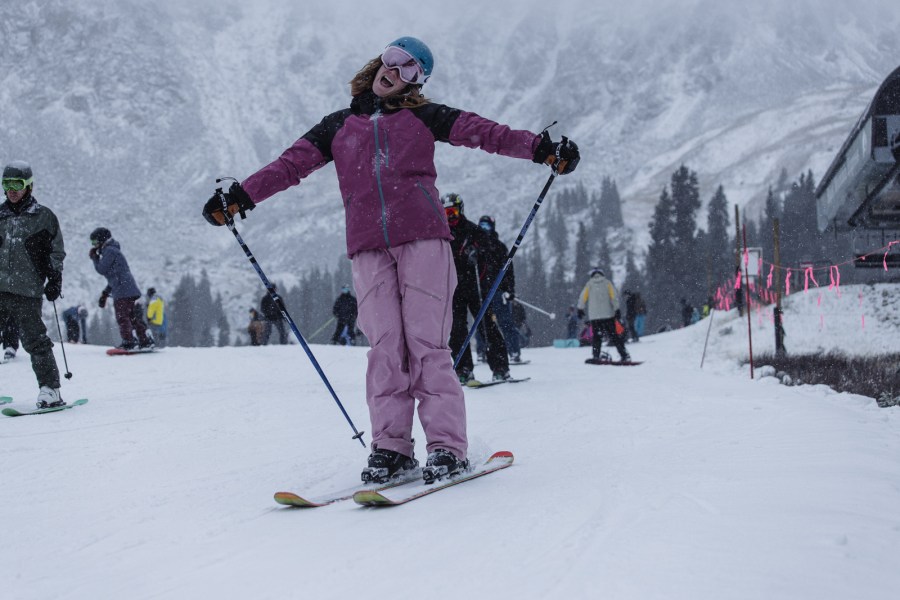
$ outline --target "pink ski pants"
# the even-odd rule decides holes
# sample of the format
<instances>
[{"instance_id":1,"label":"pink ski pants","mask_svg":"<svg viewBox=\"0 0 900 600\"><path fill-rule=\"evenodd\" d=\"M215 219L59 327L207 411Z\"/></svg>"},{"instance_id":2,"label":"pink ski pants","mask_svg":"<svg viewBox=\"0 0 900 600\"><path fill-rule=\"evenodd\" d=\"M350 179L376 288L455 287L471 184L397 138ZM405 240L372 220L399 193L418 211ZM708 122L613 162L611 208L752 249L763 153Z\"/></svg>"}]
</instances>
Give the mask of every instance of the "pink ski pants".
<instances>
[{"instance_id":1,"label":"pink ski pants","mask_svg":"<svg viewBox=\"0 0 900 600\"><path fill-rule=\"evenodd\" d=\"M372 346L368 354L366 393L372 427L372 446L395 451L407 456L413 456L412 430L415 402L419 400L418 413L426 438L428 453L441 447L464 459L467 452L466 419L464 395L454 370L448 342L452 322L451 305L457 279L449 242L437 238L412 241L393 248L362 251L354 255L352 262L353 282L358 299L358 324Z\"/></svg>"}]
</instances>

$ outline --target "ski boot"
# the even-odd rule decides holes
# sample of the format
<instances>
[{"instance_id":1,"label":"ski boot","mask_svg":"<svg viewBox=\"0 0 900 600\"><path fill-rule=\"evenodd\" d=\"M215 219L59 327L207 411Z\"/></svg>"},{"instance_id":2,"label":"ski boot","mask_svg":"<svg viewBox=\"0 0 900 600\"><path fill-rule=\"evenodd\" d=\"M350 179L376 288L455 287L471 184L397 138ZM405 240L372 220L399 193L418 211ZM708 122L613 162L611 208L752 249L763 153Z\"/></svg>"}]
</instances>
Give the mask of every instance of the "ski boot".
<instances>
[{"instance_id":1,"label":"ski boot","mask_svg":"<svg viewBox=\"0 0 900 600\"><path fill-rule=\"evenodd\" d=\"M156 348L154 339L151 336L147 335L145 339L138 344L138 348L141 350L154 350Z\"/></svg>"},{"instance_id":2,"label":"ski boot","mask_svg":"<svg viewBox=\"0 0 900 600\"><path fill-rule=\"evenodd\" d=\"M405 473L417 468L419 463L414 458L405 456L397 452L385 449L375 448L369 456L367 467L361 472L361 478L364 484L372 483L383 484L393 479L398 479Z\"/></svg>"},{"instance_id":3,"label":"ski boot","mask_svg":"<svg viewBox=\"0 0 900 600\"><path fill-rule=\"evenodd\" d=\"M493 372L493 381L503 381L507 380L512 378L511 377L509 370L505 371L500 370Z\"/></svg>"},{"instance_id":4,"label":"ski boot","mask_svg":"<svg viewBox=\"0 0 900 600\"><path fill-rule=\"evenodd\" d=\"M12 347L9 347L5 349L4 354L4 361L8 361L16 357L16 349Z\"/></svg>"},{"instance_id":5,"label":"ski boot","mask_svg":"<svg viewBox=\"0 0 900 600\"><path fill-rule=\"evenodd\" d=\"M427 462L422 474L425 483L430 484L445 477L451 478L469 469L469 463L468 459L461 460L447 450L441 449L437 449L428 455Z\"/></svg>"},{"instance_id":6,"label":"ski boot","mask_svg":"<svg viewBox=\"0 0 900 600\"><path fill-rule=\"evenodd\" d=\"M469 369L463 368L457 369L457 374L459 381L462 386L467 386L471 382L475 380L473 373Z\"/></svg>"},{"instance_id":7,"label":"ski boot","mask_svg":"<svg viewBox=\"0 0 900 600\"><path fill-rule=\"evenodd\" d=\"M59 389L51 388L47 386L41 386L37 399L36 405L38 409L52 408L65 406L66 402L60 397Z\"/></svg>"},{"instance_id":8,"label":"ski boot","mask_svg":"<svg viewBox=\"0 0 900 600\"><path fill-rule=\"evenodd\" d=\"M509 360L510 363L521 363L522 361L520 354L521 353L517 353L510 355Z\"/></svg>"},{"instance_id":9,"label":"ski boot","mask_svg":"<svg viewBox=\"0 0 900 600\"><path fill-rule=\"evenodd\" d=\"M130 340L124 340L115 348L117 349L127 351L131 351L137 348L137 344L136 340L132 339Z\"/></svg>"}]
</instances>

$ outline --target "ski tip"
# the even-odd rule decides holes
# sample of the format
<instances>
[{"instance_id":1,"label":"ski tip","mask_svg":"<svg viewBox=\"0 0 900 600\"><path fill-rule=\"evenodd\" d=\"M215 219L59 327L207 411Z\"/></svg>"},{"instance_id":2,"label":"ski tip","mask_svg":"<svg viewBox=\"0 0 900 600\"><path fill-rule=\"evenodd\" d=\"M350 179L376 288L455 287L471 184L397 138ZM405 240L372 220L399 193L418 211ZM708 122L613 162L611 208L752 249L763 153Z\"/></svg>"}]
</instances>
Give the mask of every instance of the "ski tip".
<instances>
[{"instance_id":1,"label":"ski tip","mask_svg":"<svg viewBox=\"0 0 900 600\"><path fill-rule=\"evenodd\" d=\"M511 463L514 461L514 456L512 452L508 451L499 451L492 454L486 462L489 463L493 461L503 461Z\"/></svg>"},{"instance_id":2,"label":"ski tip","mask_svg":"<svg viewBox=\"0 0 900 600\"><path fill-rule=\"evenodd\" d=\"M354 502L363 506L390 506L396 504L375 490L361 490L354 493L353 498Z\"/></svg>"},{"instance_id":3,"label":"ski tip","mask_svg":"<svg viewBox=\"0 0 900 600\"><path fill-rule=\"evenodd\" d=\"M274 498L277 503L282 505L300 508L315 507L320 506L320 504L311 502L291 492L278 492L274 494Z\"/></svg>"}]
</instances>

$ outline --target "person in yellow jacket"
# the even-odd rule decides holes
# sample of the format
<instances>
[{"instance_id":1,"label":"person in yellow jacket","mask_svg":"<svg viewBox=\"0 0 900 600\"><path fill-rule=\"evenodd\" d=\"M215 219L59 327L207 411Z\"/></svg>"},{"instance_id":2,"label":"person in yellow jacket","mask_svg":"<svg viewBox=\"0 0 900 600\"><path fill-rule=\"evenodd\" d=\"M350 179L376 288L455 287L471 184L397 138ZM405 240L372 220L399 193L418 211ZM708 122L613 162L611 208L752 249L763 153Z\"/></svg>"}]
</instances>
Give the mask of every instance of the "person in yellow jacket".
<instances>
[{"instance_id":1,"label":"person in yellow jacket","mask_svg":"<svg viewBox=\"0 0 900 600\"><path fill-rule=\"evenodd\" d=\"M602 336L605 334L618 351L622 362L630 361L630 357L625 347L624 336L616 332L616 322L620 317L619 299L617 290L612 282L606 278L603 271L598 267L593 267L590 273L590 277L580 294L577 306L579 317L585 317L585 311L593 331L592 344L592 350L593 358L585 361L589 363L600 361L601 353Z\"/></svg>"},{"instance_id":2,"label":"person in yellow jacket","mask_svg":"<svg viewBox=\"0 0 900 600\"><path fill-rule=\"evenodd\" d=\"M162 348L166 345L167 323L164 300L156 292L155 288L152 287L147 290L147 304L146 317L154 339L158 348Z\"/></svg>"}]
</instances>

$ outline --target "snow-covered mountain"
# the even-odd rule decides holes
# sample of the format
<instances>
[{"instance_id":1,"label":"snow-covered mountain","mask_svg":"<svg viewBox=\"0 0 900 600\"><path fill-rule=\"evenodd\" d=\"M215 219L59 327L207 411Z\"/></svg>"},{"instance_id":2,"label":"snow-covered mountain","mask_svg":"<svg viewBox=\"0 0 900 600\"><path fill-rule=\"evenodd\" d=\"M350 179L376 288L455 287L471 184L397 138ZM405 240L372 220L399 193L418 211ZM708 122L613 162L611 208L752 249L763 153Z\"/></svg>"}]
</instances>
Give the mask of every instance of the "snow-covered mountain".
<instances>
[{"instance_id":1,"label":"snow-covered mountain","mask_svg":"<svg viewBox=\"0 0 900 600\"><path fill-rule=\"evenodd\" d=\"M393 37L414 34L426 40L436 55L435 73L425 90L431 98L522 128L539 130L556 119L555 136L566 134L579 143L584 157L576 174L555 184L598 186L602 175L613 175L625 200L625 219L639 246L646 243L647 224L661 188L681 162L698 171L705 201L720 182L731 200L743 206L761 198L784 166L792 175L811 167L819 177L880 81L898 64L900 8L890 0L855 2L664 2L567 2L551 8L536 2L443 2L439 8L395 1L307 3L268 1L135 1L42 0L16 4L16 18L0 21L0 160L29 159L37 172L37 196L58 211L67 237L66 294L73 301L92 300L103 284L86 259L88 232L104 224L120 239L141 285L171 290L182 273L205 269L233 308L256 302L257 280L228 232L209 228L198 214L218 175L245 176L272 159L323 116L348 104L348 80ZM288 283L308 266L331 268L343 248L343 215L333 168L327 167L299 186L262 205L241 229L269 276ZM502 231L518 231L512 213L528 211L547 174L531 163L441 145L438 152L440 190L461 192L473 213L494 213Z\"/></svg>"}]
</instances>

